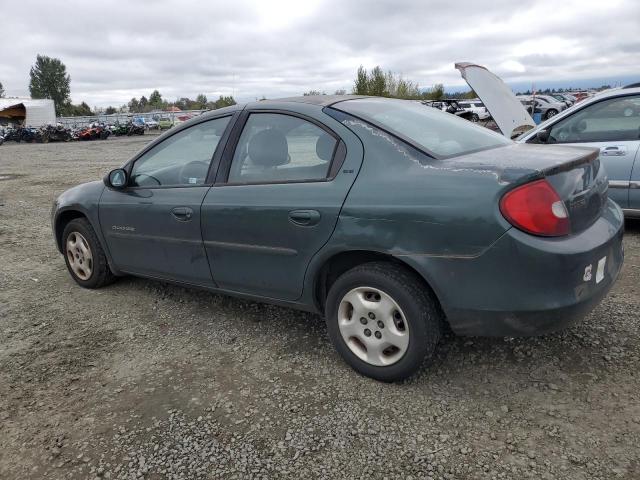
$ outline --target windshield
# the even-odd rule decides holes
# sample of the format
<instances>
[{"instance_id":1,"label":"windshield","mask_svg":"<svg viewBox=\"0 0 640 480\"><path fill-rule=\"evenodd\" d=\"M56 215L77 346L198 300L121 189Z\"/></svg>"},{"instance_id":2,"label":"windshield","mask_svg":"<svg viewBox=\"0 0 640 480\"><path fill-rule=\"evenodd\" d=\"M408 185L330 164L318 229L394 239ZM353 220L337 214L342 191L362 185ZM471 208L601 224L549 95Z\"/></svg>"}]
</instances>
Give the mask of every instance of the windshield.
<instances>
[{"instance_id":1,"label":"windshield","mask_svg":"<svg viewBox=\"0 0 640 480\"><path fill-rule=\"evenodd\" d=\"M439 111L411 101L379 98L365 98L343 101L332 107L363 119L392 133L422 149L436 158L451 157L477 151L511 144L512 142L503 136L451 114Z\"/></svg>"}]
</instances>

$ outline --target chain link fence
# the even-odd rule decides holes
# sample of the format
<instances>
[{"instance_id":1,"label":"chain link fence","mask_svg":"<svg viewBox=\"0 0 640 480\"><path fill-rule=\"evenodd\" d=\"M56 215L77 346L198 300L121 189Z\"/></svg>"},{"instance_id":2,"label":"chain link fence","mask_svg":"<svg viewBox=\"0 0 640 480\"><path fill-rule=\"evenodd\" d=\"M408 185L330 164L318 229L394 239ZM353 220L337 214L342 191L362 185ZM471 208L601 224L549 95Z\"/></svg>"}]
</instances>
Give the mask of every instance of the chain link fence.
<instances>
[{"instance_id":1,"label":"chain link fence","mask_svg":"<svg viewBox=\"0 0 640 480\"><path fill-rule=\"evenodd\" d=\"M172 125L179 122L184 121L185 117L193 117L201 114L208 110L186 110L176 112L156 111L141 113L117 113L108 115L102 114L87 116L57 117L56 121L62 124L67 128L75 129L89 126L93 123L104 123L109 125L126 123L135 119L142 118L146 123L151 120L159 121L162 120L170 120Z\"/></svg>"}]
</instances>

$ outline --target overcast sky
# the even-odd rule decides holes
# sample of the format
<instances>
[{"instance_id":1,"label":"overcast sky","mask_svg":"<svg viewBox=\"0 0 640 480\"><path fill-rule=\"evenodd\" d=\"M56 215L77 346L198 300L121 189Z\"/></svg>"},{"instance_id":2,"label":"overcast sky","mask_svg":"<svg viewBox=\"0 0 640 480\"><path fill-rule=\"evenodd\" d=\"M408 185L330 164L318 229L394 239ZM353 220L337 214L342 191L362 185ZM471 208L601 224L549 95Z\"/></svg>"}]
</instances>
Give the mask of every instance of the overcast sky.
<instances>
[{"instance_id":1,"label":"overcast sky","mask_svg":"<svg viewBox=\"0 0 640 480\"><path fill-rule=\"evenodd\" d=\"M331 93L337 89L351 90L357 66L379 66L401 74L425 87L438 83L460 86L463 82L452 64L457 61L470 61L487 66L507 81L575 80L592 78L640 75L640 2L636 0L561 1L463 0L364 1L330 0L123 1L3 1L0 55L0 79L8 96L28 95L29 69L38 53L62 59L70 75L73 102L85 101L92 106L120 105L157 88L167 100L204 93L210 98L232 93L239 101L295 95L314 88Z\"/></svg>"}]
</instances>

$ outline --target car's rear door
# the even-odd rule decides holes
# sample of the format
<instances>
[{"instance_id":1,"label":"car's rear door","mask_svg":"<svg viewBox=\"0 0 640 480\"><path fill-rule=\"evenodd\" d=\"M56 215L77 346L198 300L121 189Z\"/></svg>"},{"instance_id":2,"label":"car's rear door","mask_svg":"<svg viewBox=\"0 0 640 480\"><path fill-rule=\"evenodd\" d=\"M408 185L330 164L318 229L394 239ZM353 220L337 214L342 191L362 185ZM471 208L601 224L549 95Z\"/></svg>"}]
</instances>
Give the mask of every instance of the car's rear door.
<instances>
[{"instance_id":1,"label":"car's rear door","mask_svg":"<svg viewBox=\"0 0 640 480\"><path fill-rule=\"evenodd\" d=\"M357 137L342 125L322 113L319 108L301 104L295 112L272 109L249 109L244 111L232 133L216 183L207 194L202 205L202 234L214 280L220 289L283 300L295 300L301 296L306 268L314 254L328 241L334 229L344 201L361 165L363 152Z\"/></svg>"},{"instance_id":2,"label":"car's rear door","mask_svg":"<svg viewBox=\"0 0 640 480\"><path fill-rule=\"evenodd\" d=\"M129 186L124 189L105 189L100 202L99 213L100 223L112 258L117 268L124 272L212 287L213 283L201 236L201 204L210 186L207 177L211 167L220 156L215 154L219 146L225 143L220 139L228 136L231 115L203 121L175 133L142 154L129 165Z\"/></svg>"}]
</instances>

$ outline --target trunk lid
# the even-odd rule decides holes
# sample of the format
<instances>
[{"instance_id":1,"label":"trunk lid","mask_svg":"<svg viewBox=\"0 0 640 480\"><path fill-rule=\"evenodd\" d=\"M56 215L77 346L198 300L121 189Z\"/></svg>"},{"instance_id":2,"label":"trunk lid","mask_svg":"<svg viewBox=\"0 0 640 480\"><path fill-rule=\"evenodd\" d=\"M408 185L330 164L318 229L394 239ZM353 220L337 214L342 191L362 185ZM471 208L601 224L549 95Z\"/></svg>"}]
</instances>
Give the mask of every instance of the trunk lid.
<instances>
[{"instance_id":1,"label":"trunk lid","mask_svg":"<svg viewBox=\"0 0 640 480\"><path fill-rule=\"evenodd\" d=\"M455 63L455 68L459 70L462 76L470 87L474 90L489 112L503 135L510 139L534 127L535 123L532 118L508 86L497 76L482 66L466 62Z\"/></svg>"},{"instance_id":2,"label":"trunk lid","mask_svg":"<svg viewBox=\"0 0 640 480\"><path fill-rule=\"evenodd\" d=\"M545 173L547 181L551 184L565 204L569 217L572 233L581 232L594 223L600 216L607 199L608 183L606 173L599 160L599 150L588 149L592 151L581 158L553 168L549 168Z\"/></svg>"},{"instance_id":3,"label":"trunk lid","mask_svg":"<svg viewBox=\"0 0 640 480\"><path fill-rule=\"evenodd\" d=\"M520 185L544 178L549 182L565 205L571 225L571 233L577 233L587 228L599 218L607 198L608 184L606 174L598 157L599 151L591 148L543 145L515 144L510 146L487 150L445 160L442 164L458 169L480 171L491 173L504 188L499 191L500 196Z\"/></svg>"}]
</instances>

